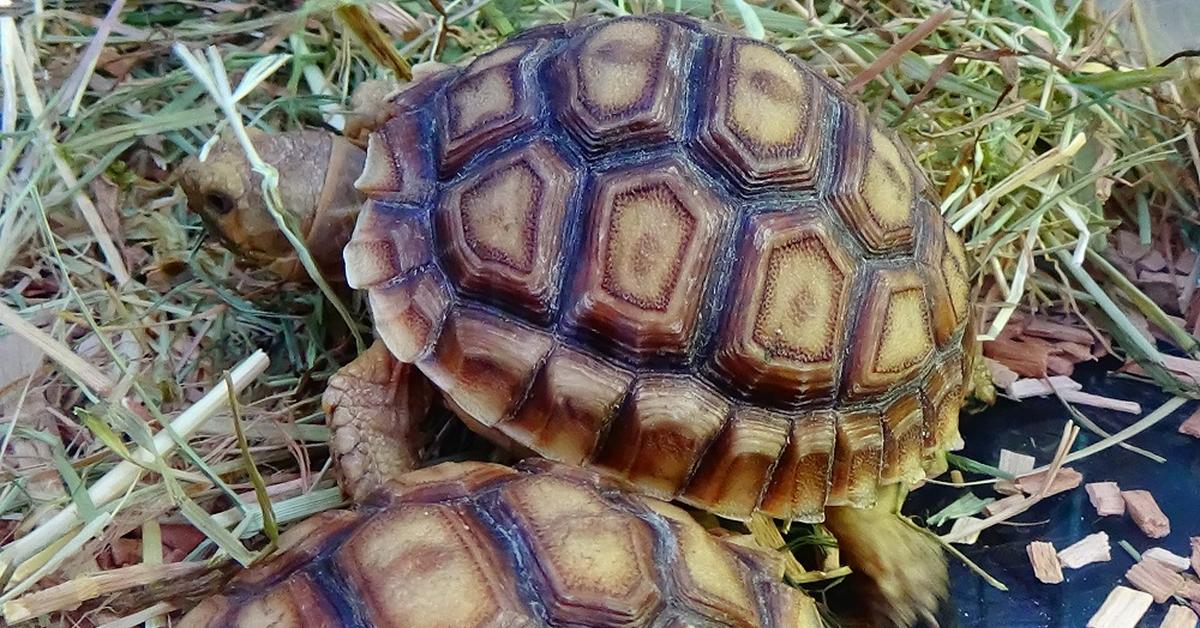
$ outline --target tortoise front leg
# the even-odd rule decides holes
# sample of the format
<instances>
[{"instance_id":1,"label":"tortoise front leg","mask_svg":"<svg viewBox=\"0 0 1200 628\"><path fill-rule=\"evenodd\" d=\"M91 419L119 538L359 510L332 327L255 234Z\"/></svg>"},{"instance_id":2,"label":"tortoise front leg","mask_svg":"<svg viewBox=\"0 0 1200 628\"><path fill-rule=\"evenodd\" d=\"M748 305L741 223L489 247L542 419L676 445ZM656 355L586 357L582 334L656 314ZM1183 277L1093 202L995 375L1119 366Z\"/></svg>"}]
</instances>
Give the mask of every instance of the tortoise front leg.
<instances>
[{"instance_id":1,"label":"tortoise front leg","mask_svg":"<svg viewBox=\"0 0 1200 628\"><path fill-rule=\"evenodd\" d=\"M331 432L330 448L339 472L339 481L345 493L355 501L360 501L401 474L417 467L420 462L420 452L428 439L420 427L429 410L432 392L428 382L413 365L398 362L381 342L376 342L360 356L337 372L330 380L322 400Z\"/></svg>"},{"instance_id":2,"label":"tortoise front leg","mask_svg":"<svg viewBox=\"0 0 1200 628\"><path fill-rule=\"evenodd\" d=\"M944 554L936 540L918 530L898 514L906 492L901 483L880 487L877 504L868 508L841 506L827 508L825 525L837 540L840 559L854 570L851 579L862 594L859 607L878 625L912 625L920 620L931 626L937 625L934 615L941 601L947 597L949 584Z\"/></svg>"}]
</instances>

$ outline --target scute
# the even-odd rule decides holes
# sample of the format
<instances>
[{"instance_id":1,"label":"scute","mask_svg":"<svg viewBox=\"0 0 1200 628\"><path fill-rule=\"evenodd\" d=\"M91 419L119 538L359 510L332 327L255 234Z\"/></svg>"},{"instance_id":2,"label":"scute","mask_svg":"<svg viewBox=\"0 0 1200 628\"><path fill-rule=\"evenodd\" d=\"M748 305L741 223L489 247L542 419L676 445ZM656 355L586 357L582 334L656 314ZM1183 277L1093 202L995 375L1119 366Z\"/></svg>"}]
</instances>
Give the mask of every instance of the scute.
<instances>
[{"instance_id":1,"label":"scute","mask_svg":"<svg viewBox=\"0 0 1200 628\"><path fill-rule=\"evenodd\" d=\"M822 122L828 116L825 87L795 61L773 46L733 37L720 37L712 49L708 80L712 88L704 90L709 96L702 113L697 139L701 150L719 167L726 169L743 192L809 187L819 168L822 155Z\"/></svg>"},{"instance_id":2,"label":"scute","mask_svg":"<svg viewBox=\"0 0 1200 628\"><path fill-rule=\"evenodd\" d=\"M556 300L566 207L577 181L577 175L545 141L536 141L492 161L447 189L435 214L439 239L443 243L445 259L455 281L464 291L512 304L534 320L544 321Z\"/></svg>"},{"instance_id":3,"label":"scute","mask_svg":"<svg viewBox=\"0 0 1200 628\"><path fill-rule=\"evenodd\" d=\"M711 534L681 509L631 492L593 472L540 460L509 467L486 463L444 463L399 477L393 490L383 492L364 511L326 513L287 532L284 553L243 573L246 584L204 601L180 621L183 628L238 628L367 625L404 627L439 626L664 626L677 619L709 625L816 628L821 625L812 600L782 583L781 561L768 559L767 550L752 550ZM338 521L329 533L319 524ZM296 544L297 535L315 540Z\"/></svg>"},{"instance_id":4,"label":"scute","mask_svg":"<svg viewBox=\"0 0 1200 628\"><path fill-rule=\"evenodd\" d=\"M639 379L630 398L611 428L604 447L594 460L596 466L616 473L631 480L647 493L666 499L675 498L687 484L698 461L727 421L731 407L729 403L692 378L648 375Z\"/></svg>"},{"instance_id":5,"label":"scute","mask_svg":"<svg viewBox=\"0 0 1200 628\"><path fill-rule=\"evenodd\" d=\"M911 252L915 235L917 188L917 179L897 144L883 132L867 122L861 109L846 115L839 144L846 147L830 200L849 228L872 253Z\"/></svg>"},{"instance_id":6,"label":"scute","mask_svg":"<svg viewBox=\"0 0 1200 628\"><path fill-rule=\"evenodd\" d=\"M765 405L793 403L831 398L834 394L838 372L855 263L822 223L819 216L804 212L785 212L752 216L738 252L740 260L730 299L741 307L728 307L713 365L731 385L745 390Z\"/></svg>"},{"instance_id":7,"label":"scute","mask_svg":"<svg viewBox=\"0 0 1200 628\"><path fill-rule=\"evenodd\" d=\"M663 498L679 498L740 519L757 511L787 519L819 521L827 505L871 505L881 485L920 477L924 465L956 438L968 333L970 275L962 244L940 216L932 190L904 145L833 83L778 49L679 15L579 20L526 32L461 69L451 69L396 96L363 178L371 200L345 253L351 284L367 288L378 333L399 360L415 363L468 422L506 445L519 444L549 459L602 468ZM428 200L403 203L401 180L424 172L431 178ZM388 138L420 138L418 154Z\"/></svg>"},{"instance_id":8,"label":"scute","mask_svg":"<svg viewBox=\"0 0 1200 628\"><path fill-rule=\"evenodd\" d=\"M644 356L683 355L691 349L703 301L705 282L731 218L731 211L686 164L675 158L662 163L641 164L598 175L591 198L590 211L580 263L576 270L573 301L564 316L566 329L612 340L627 354Z\"/></svg>"},{"instance_id":9,"label":"scute","mask_svg":"<svg viewBox=\"0 0 1200 628\"><path fill-rule=\"evenodd\" d=\"M885 392L905 380L910 378L928 364L934 348L925 284L922 276L913 270L899 269L877 269L866 278L866 297L861 304L853 336L853 345L844 389L847 397L854 398Z\"/></svg>"},{"instance_id":10,"label":"scute","mask_svg":"<svg viewBox=\"0 0 1200 628\"><path fill-rule=\"evenodd\" d=\"M451 506L414 504L397 507L374 515L351 536L338 552L337 564L365 609L372 625L413 626L440 624L459 626L507 626L525 612L512 587L515 583L502 576L503 558L490 540L471 531L483 525ZM445 596L444 591L455 591L455 596Z\"/></svg>"},{"instance_id":11,"label":"scute","mask_svg":"<svg viewBox=\"0 0 1200 628\"><path fill-rule=\"evenodd\" d=\"M500 138L518 135L536 122L537 97L531 65L540 58L544 43L528 41L503 46L477 59L447 86L445 93L446 106L443 125L441 169L443 173L453 172L464 162L480 150Z\"/></svg>"},{"instance_id":12,"label":"scute","mask_svg":"<svg viewBox=\"0 0 1200 628\"><path fill-rule=\"evenodd\" d=\"M667 140L680 134L682 121L680 92L684 89L686 39L678 26L664 20L637 18L623 18L605 22L582 34L553 65L557 112L564 126L576 137L586 152L597 153L616 145Z\"/></svg>"}]
</instances>

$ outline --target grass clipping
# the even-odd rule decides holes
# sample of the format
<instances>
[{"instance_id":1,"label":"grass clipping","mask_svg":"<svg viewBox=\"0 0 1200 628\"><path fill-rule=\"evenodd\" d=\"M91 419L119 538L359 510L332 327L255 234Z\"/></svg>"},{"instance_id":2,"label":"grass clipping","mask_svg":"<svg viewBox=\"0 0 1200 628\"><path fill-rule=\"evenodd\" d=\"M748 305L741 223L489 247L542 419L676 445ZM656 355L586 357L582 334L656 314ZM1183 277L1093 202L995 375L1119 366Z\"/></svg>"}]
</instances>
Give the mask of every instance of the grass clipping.
<instances>
[{"instance_id":1,"label":"grass clipping","mask_svg":"<svg viewBox=\"0 0 1200 628\"><path fill-rule=\"evenodd\" d=\"M274 278L237 268L231 255L206 237L172 181L171 170L225 129L340 128L353 86L424 61L460 62L527 28L580 15L681 11L703 16L777 44L857 92L873 114L906 138L943 201L942 212L969 244L983 336L995 336L1017 309L1071 312L1108 329L1164 388L1191 392L1162 369L1158 350L1131 324L1131 315L1151 321L1185 353L1196 354L1195 339L1105 262L1108 230L1121 223L1136 225L1141 240L1193 238L1180 216L1195 216L1200 192L1200 159L1195 142L1197 90L1184 59L1159 68L1122 45L1114 25L1137 18L1137 3L1124 3L1114 18L1097 13L1090 1L1073 2L1065 13L1042 1L995 0L984 9L943 9L944 3L922 0L869 9L836 3L674 2L642 5L479 0L447 3L372 3L364 10L321 1L291 13L245 3L79 3L51 11L38 1L18 17L0 16L0 301L4 314L0 369L0 536L7 584L0 601L14 602L20 617L47 616L48 621L155 625L218 579L197 577L198 563L210 574L228 560L250 563L269 542L263 532L340 504L324 451L328 435L316 401L327 377L354 355L365 318L361 302L339 303L332 291L279 286ZM224 386L224 373L262 349L272 366L243 393L235 416L226 397L188 437L169 428ZM97 499L95 489L120 468L124 482ZM53 537L44 531L68 509L77 515ZM137 578L103 577L129 568ZM270 195L271 171L263 167L265 192Z\"/></svg>"}]
</instances>

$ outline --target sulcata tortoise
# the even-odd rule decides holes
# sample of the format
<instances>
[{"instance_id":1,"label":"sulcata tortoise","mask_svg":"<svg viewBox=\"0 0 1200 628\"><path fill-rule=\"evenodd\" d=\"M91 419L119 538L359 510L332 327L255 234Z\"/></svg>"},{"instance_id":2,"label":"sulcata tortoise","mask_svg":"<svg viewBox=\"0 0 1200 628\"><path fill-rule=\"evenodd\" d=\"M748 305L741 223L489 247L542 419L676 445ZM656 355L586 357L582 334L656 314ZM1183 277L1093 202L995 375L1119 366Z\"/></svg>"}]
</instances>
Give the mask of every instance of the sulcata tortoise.
<instances>
[{"instance_id":1,"label":"sulcata tortoise","mask_svg":"<svg viewBox=\"0 0 1200 628\"><path fill-rule=\"evenodd\" d=\"M464 67L430 67L396 94L356 99L370 111L351 120L345 137L310 131L254 138L258 151L280 168L285 205L319 266L366 291L379 343L332 379L325 398L343 488L361 502L385 486L409 487L422 443L420 421L435 394L473 429L506 448L562 463L540 473L592 485L568 467L586 467L653 498L679 502L735 521L767 516L789 521L822 522L838 537L841 555L867 586L878 618L904 625L930 614L947 585L939 548L894 514L905 488L943 466L941 453L957 436L957 419L972 365L967 263L962 244L941 218L933 192L906 149L834 83L776 48L684 16L665 15L576 21L531 29ZM661 526L662 503L618 494L578 511L647 522L656 548L613 549L595 557L597 570L613 561L656 562L645 586L659 589L658 614L632 616L609 612L628 592L588 605L552 599L534 584L572 559L518 539L535 533L536 524L491 518L514 475L490 466L437 471L470 478L399 503L472 509L487 523L397 533L380 551L427 537L470 545L497 565L490 577L522 619L510 622L661 625L684 604L678 555L682 541ZM218 144L204 162L192 161L180 175L191 205L233 251L291 278L303 274L290 247L263 206L258 181L235 144ZM361 560L340 577L287 583L335 605L339 618L371 596ZM393 596L442 594L445 605L462 601L458 586L427 590L428 561L369 563L406 572L371 576ZM340 563L346 534L322 532L280 560L290 566L310 555L321 564ZM337 530L372 529L376 515L330 519ZM761 598L755 616L728 614L726 620L774 625ZM588 539L602 529L566 525ZM356 136L371 130L364 153Z\"/></svg>"}]
</instances>

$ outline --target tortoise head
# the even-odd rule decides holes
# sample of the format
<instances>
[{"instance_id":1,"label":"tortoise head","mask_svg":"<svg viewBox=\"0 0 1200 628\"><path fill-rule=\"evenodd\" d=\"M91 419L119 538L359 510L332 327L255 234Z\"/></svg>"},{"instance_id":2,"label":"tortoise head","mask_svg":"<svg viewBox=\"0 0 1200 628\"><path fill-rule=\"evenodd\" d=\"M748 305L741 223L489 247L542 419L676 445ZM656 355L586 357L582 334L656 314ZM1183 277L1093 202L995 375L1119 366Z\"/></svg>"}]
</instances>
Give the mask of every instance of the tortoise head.
<instances>
[{"instance_id":1,"label":"tortoise head","mask_svg":"<svg viewBox=\"0 0 1200 628\"><path fill-rule=\"evenodd\" d=\"M250 130L251 141L262 159L275 167L279 174L278 188L282 202L281 211L290 214L292 224L323 272L332 277L343 277L341 250L349 238L362 199L353 186L365 158L363 151L345 139L327 132L311 130L274 134ZM189 209L200 215L208 228L228 248L249 265L268 268L286 279L300 280L306 276L293 248L280 229L263 199L260 175L253 171L245 154L235 138L225 135L213 146L204 160L193 157L186 160L179 172L179 182L187 197Z\"/></svg>"}]
</instances>

